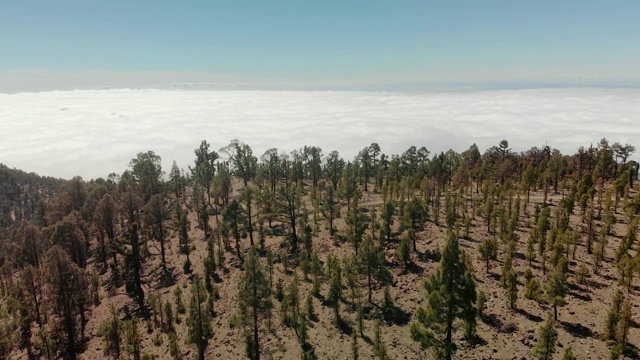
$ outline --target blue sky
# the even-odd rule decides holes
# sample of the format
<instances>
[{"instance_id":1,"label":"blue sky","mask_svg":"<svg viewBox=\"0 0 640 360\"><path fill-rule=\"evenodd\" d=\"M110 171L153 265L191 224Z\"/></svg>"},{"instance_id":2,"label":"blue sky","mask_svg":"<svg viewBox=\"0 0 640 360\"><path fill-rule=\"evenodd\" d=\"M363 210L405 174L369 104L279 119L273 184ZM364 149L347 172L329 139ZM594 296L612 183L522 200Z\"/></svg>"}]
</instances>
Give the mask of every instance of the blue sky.
<instances>
[{"instance_id":1,"label":"blue sky","mask_svg":"<svg viewBox=\"0 0 640 360\"><path fill-rule=\"evenodd\" d=\"M640 82L640 1L422 1L333 0L317 1L132 1L0 0L0 82L22 88L74 83L85 87L117 80L134 82L224 81L318 83L565 83L624 84Z\"/></svg>"}]
</instances>

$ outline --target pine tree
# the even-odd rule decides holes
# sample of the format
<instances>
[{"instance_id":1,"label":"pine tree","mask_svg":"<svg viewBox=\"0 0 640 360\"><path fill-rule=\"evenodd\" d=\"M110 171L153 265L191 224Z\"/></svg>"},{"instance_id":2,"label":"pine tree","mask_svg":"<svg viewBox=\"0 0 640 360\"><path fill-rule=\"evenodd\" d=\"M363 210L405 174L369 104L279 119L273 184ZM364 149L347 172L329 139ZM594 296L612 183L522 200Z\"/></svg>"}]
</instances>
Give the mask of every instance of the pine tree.
<instances>
[{"instance_id":1,"label":"pine tree","mask_svg":"<svg viewBox=\"0 0 640 360\"><path fill-rule=\"evenodd\" d=\"M507 289L507 277L509 273L513 271L513 253L511 250L507 250L504 255L503 264L502 268L501 269L501 276L499 282L500 286L501 286L506 289Z\"/></svg>"},{"instance_id":2,"label":"pine tree","mask_svg":"<svg viewBox=\"0 0 640 360\"><path fill-rule=\"evenodd\" d=\"M524 295L527 299L534 300L540 302L544 300L542 296L542 292L538 281L534 278L529 269L528 270L530 275L528 277L526 272L525 275L525 291Z\"/></svg>"},{"instance_id":3,"label":"pine tree","mask_svg":"<svg viewBox=\"0 0 640 360\"><path fill-rule=\"evenodd\" d=\"M122 326L122 321L120 320L118 312L113 304L111 304L110 309L111 317L102 324L98 330L97 335L104 338L105 342L105 350L110 353L113 353L116 359L120 357L121 349Z\"/></svg>"},{"instance_id":4,"label":"pine tree","mask_svg":"<svg viewBox=\"0 0 640 360\"><path fill-rule=\"evenodd\" d=\"M186 259L183 269L185 273L190 273L191 271L190 251L191 251L190 245L189 234L190 223L187 216L187 212L183 211L178 202L176 202L177 216L178 229L179 237L179 242L181 246L181 251L186 255Z\"/></svg>"},{"instance_id":5,"label":"pine tree","mask_svg":"<svg viewBox=\"0 0 640 360\"><path fill-rule=\"evenodd\" d=\"M469 240L470 238L470 237L471 217L465 215L464 220L464 233L463 238Z\"/></svg>"},{"instance_id":6,"label":"pine tree","mask_svg":"<svg viewBox=\"0 0 640 360\"><path fill-rule=\"evenodd\" d=\"M231 230L232 230L235 241L236 254L242 263L243 260L240 245L240 236L241 238L240 226L242 219L240 204L237 200L233 199L229 204L223 211L222 216L224 221Z\"/></svg>"},{"instance_id":7,"label":"pine tree","mask_svg":"<svg viewBox=\"0 0 640 360\"><path fill-rule=\"evenodd\" d=\"M163 199L161 195L157 194L152 196L145 208L145 223L151 237L154 241L158 241L160 244L161 258L162 266L166 275L168 275L169 271L167 267L165 243L166 239L166 230L164 227L163 222L168 219L168 215L163 203Z\"/></svg>"},{"instance_id":8,"label":"pine tree","mask_svg":"<svg viewBox=\"0 0 640 360\"><path fill-rule=\"evenodd\" d=\"M215 275L216 264L213 256L209 255L203 259L204 278L205 284L207 291L211 291L213 287L212 281Z\"/></svg>"},{"instance_id":9,"label":"pine tree","mask_svg":"<svg viewBox=\"0 0 640 360\"><path fill-rule=\"evenodd\" d=\"M491 238L486 238L480 245L478 249L479 253L479 259L486 262L486 272L489 273L490 267L490 260L497 260L497 240L493 237Z\"/></svg>"},{"instance_id":10,"label":"pine tree","mask_svg":"<svg viewBox=\"0 0 640 360\"><path fill-rule=\"evenodd\" d=\"M303 313L301 313L298 317L296 323L296 332L301 345L304 350L308 345L307 343L308 337L308 323L307 316Z\"/></svg>"},{"instance_id":11,"label":"pine tree","mask_svg":"<svg viewBox=\"0 0 640 360\"><path fill-rule=\"evenodd\" d=\"M207 204L211 203L210 199L211 187L215 177L215 169L216 171L215 163L219 156L217 152L213 151L209 151L210 145L206 140L202 140L200 145L194 152L196 156L195 160L195 165L193 168L189 166L191 172L194 180L198 182L207 193Z\"/></svg>"},{"instance_id":12,"label":"pine tree","mask_svg":"<svg viewBox=\"0 0 640 360\"><path fill-rule=\"evenodd\" d=\"M392 233L393 217L396 211L394 206L392 202L388 201L385 205L381 214L382 220L382 225L380 237L380 242L382 247L384 247L386 243L390 241Z\"/></svg>"},{"instance_id":13,"label":"pine tree","mask_svg":"<svg viewBox=\"0 0 640 360\"><path fill-rule=\"evenodd\" d=\"M417 313L417 322L412 323L411 328L412 339L419 342L422 348L433 348L438 358L451 360L457 347L453 340L456 319L460 319L466 322L475 322L476 312L475 306L476 298L475 282L472 270L462 256L456 236L450 232L443 250L441 259L437 271L423 284L427 293L426 299L429 306L425 309L420 307Z\"/></svg>"},{"instance_id":14,"label":"pine tree","mask_svg":"<svg viewBox=\"0 0 640 360\"><path fill-rule=\"evenodd\" d=\"M358 300L362 295L360 290L358 286L359 285L357 277L359 276L359 271L356 256L346 256L342 258L343 270L345 277L347 286L350 292L349 296L351 300L352 307L356 307L355 306L356 297Z\"/></svg>"},{"instance_id":15,"label":"pine tree","mask_svg":"<svg viewBox=\"0 0 640 360\"><path fill-rule=\"evenodd\" d=\"M330 235L332 238L335 234L336 230L334 226L334 222L335 218L339 215L339 204L337 200L337 196L335 190L333 186L329 185L324 193L324 205L322 209L323 215L327 221L327 224L329 228Z\"/></svg>"},{"instance_id":16,"label":"pine tree","mask_svg":"<svg viewBox=\"0 0 640 360\"><path fill-rule=\"evenodd\" d=\"M632 323L631 314L631 305L628 297L623 294L622 290L618 289L614 295L612 301L612 305L607 314L603 338L605 340L613 340L614 344L611 350L611 355L612 359L617 359L625 352L629 327Z\"/></svg>"},{"instance_id":17,"label":"pine tree","mask_svg":"<svg viewBox=\"0 0 640 360\"><path fill-rule=\"evenodd\" d=\"M562 360L577 360L577 359L573 353L572 347L568 347L564 352Z\"/></svg>"},{"instance_id":18,"label":"pine tree","mask_svg":"<svg viewBox=\"0 0 640 360\"><path fill-rule=\"evenodd\" d=\"M420 230L425 222L428 218L428 214L426 209L423 205L419 198L413 197L405 206L403 210L402 219L402 224L408 231L408 236L413 245L413 252L417 251L416 242L417 239L416 232Z\"/></svg>"},{"instance_id":19,"label":"pine tree","mask_svg":"<svg viewBox=\"0 0 640 360\"><path fill-rule=\"evenodd\" d=\"M357 312L356 317L357 325L357 329L361 336L365 335L364 334L364 311L361 300L359 301L357 305Z\"/></svg>"},{"instance_id":20,"label":"pine tree","mask_svg":"<svg viewBox=\"0 0 640 360\"><path fill-rule=\"evenodd\" d=\"M551 360L555 352L555 348L558 334L554 326L554 320L550 313L547 320L541 327L538 333L538 338L536 343L533 349L533 354L536 359L541 360Z\"/></svg>"},{"instance_id":21,"label":"pine tree","mask_svg":"<svg viewBox=\"0 0 640 360\"><path fill-rule=\"evenodd\" d=\"M306 299L306 312L308 319L312 320L316 317L313 303L313 297L309 294Z\"/></svg>"},{"instance_id":22,"label":"pine tree","mask_svg":"<svg viewBox=\"0 0 640 360\"><path fill-rule=\"evenodd\" d=\"M320 276L322 272L322 265L320 262L320 258L318 257L318 253L314 250L311 254L311 260L310 269L313 276L313 286L311 290L314 296L320 295Z\"/></svg>"},{"instance_id":23,"label":"pine tree","mask_svg":"<svg viewBox=\"0 0 640 360\"><path fill-rule=\"evenodd\" d=\"M165 327L165 332L174 332L174 319L173 310L171 304L171 302L167 301L164 304Z\"/></svg>"},{"instance_id":24,"label":"pine tree","mask_svg":"<svg viewBox=\"0 0 640 360\"><path fill-rule=\"evenodd\" d=\"M206 301L205 290L202 281L199 276L196 275L192 286L189 312L187 320L188 332L188 342L196 345L198 353L198 360L205 360L205 352L209 339L213 336L210 321L210 313L203 308L202 303Z\"/></svg>"},{"instance_id":25,"label":"pine tree","mask_svg":"<svg viewBox=\"0 0 640 360\"><path fill-rule=\"evenodd\" d=\"M616 335L615 333L616 346L619 350L620 353L624 353L627 343L628 332L632 322L631 315L631 305L629 297L626 297L621 307L620 317L616 327Z\"/></svg>"},{"instance_id":26,"label":"pine tree","mask_svg":"<svg viewBox=\"0 0 640 360\"><path fill-rule=\"evenodd\" d=\"M339 196L343 199L347 201L347 206L348 210L351 209L351 200L353 197L354 192L356 192L358 187L357 182L354 163L348 162L343 166L342 173L337 184L337 188Z\"/></svg>"},{"instance_id":27,"label":"pine tree","mask_svg":"<svg viewBox=\"0 0 640 360\"><path fill-rule=\"evenodd\" d=\"M299 249L298 229L300 228L299 220L304 217L299 214L304 207L302 204L302 199L304 191L304 186L301 180L288 179L283 186L280 187L277 194L279 208L283 218L288 224L288 234L287 234L289 249L290 253L297 253ZM294 176L290 174L289 176Z\"/></svg>"},{"instance_id":28,"label":"pine tree","mask_svg":"<svg viewBox=\"0 0 640 360\"><path fill-rule=\"evenodd\" d=\"M244 266L244 270L242 274L238 285L239 289L239 313L243 324L252 330L247 332L247 339L250 343L247 349L251 350L247 355L253 360L260 360L259 325L260 318L264 318L272 307L271 296L271 291L267 277L264 272L259 260L256 249L252 247L249 251Z\"/></svg>"},{"instance_id":29,"label":"pine tree","mask_svg":"<svg viewBox=\"0 0 640 360\"><path fill-rule=\"evenodd\" d=\"M353 360L358 360L359 358L358 336L358 334L354 328L352 331L352 356Z\"/></svg>"},{"instance_id":30,"label":"pine tree","mask_svg":"<svg viewBox=\"0 0 640 360\"><path fill-rule=\"evenodd\" d=\"M564 306L566 303L565 297L567 292L566 277L564 270L560 264L548 275L547 279L547 283L546 290L549 303L553 306L554 312L554 320L557 320L557 308L560 306Z\"/></svg>"},{"instance_id":31,"label":"pine tree","mask_svg":"<svg viewBox=\"0 0 640 360\"><path fill-rule=\"evenodd\" d=\"M175 304L176 308L178 314L184 314L186 311L184 304L182 300L182 290L180 286L177 286L174 291Z\"/></svg>"},{"instance_id":32,"label":"pine tree","mask_svg":"<svg viewBox=\"0 0 640 360\"><path fill-rule=\"evenodd\" d=\"M327 298L327 303L331 305L334 310L336 323L339 324L340 322L340 301L342 298L342 269L339 262L332 258L330 258L326 261L329 265L329 271L331 275L329 285L329 292Z\"/></svg>"},{"instance_id":33,"label":"pine tree","mask_svg":"<svg viewBox=\"0 0 640 360\"><path fill-rule=\"evenodd\" d=\"M41 283L41 279L42 275L39 268L36 268L32 265L27 265L20 273L21 286L20 287L24 301L29 302L30 307L35 319L39 326L42 326L41 305L42 301L41 296L42 296L41 291L42 286Z\"/></svg>"},{"instance_id":34,"label":"pine tree","mask_svg":"<svg viewBox=\"0 0 640 360\"><path fill-rule=\"evenodd\" d=\"M347 213L345 221L348 226L348 231L347 233L349 241L353 243L355 248L356 253L358 253L360 244L361 243L368 226L368 217L363 208L359 206L359 200L361 197L361 193L359 189L356 190L353 195L350 208Z\"/></svg>"},{"instance_id":35,"label":"pine tree","mask_svg":"<svg viewBox=\"0 0 640 360\"><path fill-rule=\"evenodd\" d=\"M138 235L137 224L133 223L127 234L127 236L131 245L131 249L127 254L125 258L125 263L127 271L126 278L127 291L134 296L140 309L144 307L144 292L142 286L142 267L143 257L141 256L140 245L140 241Z\"/></svg>"},{"instance_id":36,"label":"pine tree","mask_svg":"<svg viewBox=\"0 0 640 360\"><path fill-rule=\"evenodd\" d=\"M410 239L408 236L404 236L394 254L395 259L404 266L406 267L407 263L411 261L410 254L411 250Z\"/></svg>"},{"instance_id":37,"label":"pine tree","mask_svg":"<svg viewBox=\"0 0 640 360\"><path fill-rule=\"evenodd\" d=\"M48 331L44 328L40 328L36 334L35 346L40 352L47 360L53 360L56 344L55 340L51 337ZM5 326L10 325L5 322L3 325L0 325L0 334L4 336L2 336L3 342L8 340L11 341L11 336L3 332ZM3 354L3 350L7 350L5 346L0 345L0 355L7 355Z\"/></svg>"},{"instance_id":38,"label":"pine tree","mask_svg":"<svg viewBox=\"0 0 640 360\"><path fill-rule=\"evenodd\" d=\"M299 309L300 309L299 281L296 272L293 278L287 289L285 296L285 300L287 305L287 309L291 309L291 325L292 323L297 333L297 326L299 318L300 313ZM285 317L289 318L288 315Z\"/></svg>"},{"instance_id":39,"label":"pine tree","mask_svg":"<svg viewBox=\"0 0 640 360\"><path fill-rule=\"evenodd\" d=\"M372 300L373 287L374 281L381 285L385 285L390 283L392 279L391 273L386 266L386 262L383 250L376 247L373 239L369 236L367 236L361 246L360 251L356 257L356 261L361 274L366 277L368 292L368 300L371 304Z\"/></svg>"},{"instance_id":40,"label":"pine tree","mask_svg":"<svg viewBox=\"0 0 640 360\"><path fill-rule=\"evenodd\" d=\"M176 333L173 332L169 334L169 344L170 354L173 358L177 360L180 359L180 351L178 342L178 338L176 334Z\"/></svg>"},{"instance_id":41,"label":"pine tree","mask_svg":"<svg viewBox=\"0 0 640 360\"><path fill-rule=\"evenodd\" d=\"M250 187L247 186L241 190L239 198L244 208L242 209L243 213L244 227L249 236L251 246L254 246L254 239L253 234L254 230L253 225L253 218L252 209L254 201L254 197L255 191Z\"/></svg>"},{"instance_id":42,"label":"pine tree","mask_svg":"<svg viewBox=\"0 0 640 360\"><path fill-rule=\"evenodd\" d=\"M536 240L533 235L530 235L527 241L527 245L526 260L528 260L529 264L529 266L532 266L532 263L536 258L535 244ZM534 230L535 228L531 229Z\"/></svg>"},{"instance_id":43,"label":"pine tree","mask_svg":"<svg viewBox=\"0 0 640 360\"><path fill-rule=\"evenodd\" d=\"M478 291L477 296L476 304L475 305L478 316L482 317L483 316L483 312L486 306L487 299L486 294L482 291Z\"/></svg>"},{"instance_id":44,"label":"pine tree","mask_svg":"<svg viewBox=\"0 0 640 360\"><path fill-rule=\"evenodd\" d=\"M117 211L117 207L111 195L105 194L97 204L94 211L93 217L94 223L99 232L100 232L98 237L101 247L101 251L100 256L105 264L108 254L112 256L115 264L117 265L117 254L115 241L116 235ZM109 249L107 250L104 243L104 236L105 234L108 240Z\"/></svg>"},{"instance_id":45,"label":"pine tree","mask_svg":"<svg viewBox=\"0 0 640 360\"><path fill-rule=\"evenodd\" d=\"M142 338L139 331L138 324L139 322L137 317L134 316L129 319L123 322L123 325L125 337L125 341L124 343L127 353L133 356L134 360L141 360L141 346Z\"/></svg>"},{"instance_id":46,"label":"pine tree","mask_svg":"<svg viewBox=\"0 0 640 360\"><path fill-rule=\"evenodd\" d=\"M93 270L90 275L90 282L91 286L90 291L90 295L93 305L97 306L98 305L100 304L100 292L99 294L100 286L100 277L98 273L94 270ZM38 317L37 319L39 321L40 321Z\"/></svg>"},{"instance_id":47,"label":"pine tree","mask_svg":"<svg viewBox=\"0 0 640 360\"><path fill-rule=\"evenodd\" d=\"M517 274L514 269L510 269L505 276L505 286L508 292L509 308L516 309L517 307L516 303L518 294L517 287L518 282L517 278L518 278Z\"/></svg>"},{"instance_id":48,"label":"pine tree","mask_svg":"<svg viewBox=\"0 0 640 360\"><path fill-rule=\"evenodd\" d=\"M77 321L79 315L82 321L85 319L84 314L85 307L89 297L87 289L87 284L84 273L70 258L68 254L58 246L54 246L47 252L45 256L43 273L47 291L46 292L50 308L60 317L62 324L60 325L66 337L66 348L69 359L75 360L77 352L79 327L83 325Z\"/></svg>"}]
</instances>

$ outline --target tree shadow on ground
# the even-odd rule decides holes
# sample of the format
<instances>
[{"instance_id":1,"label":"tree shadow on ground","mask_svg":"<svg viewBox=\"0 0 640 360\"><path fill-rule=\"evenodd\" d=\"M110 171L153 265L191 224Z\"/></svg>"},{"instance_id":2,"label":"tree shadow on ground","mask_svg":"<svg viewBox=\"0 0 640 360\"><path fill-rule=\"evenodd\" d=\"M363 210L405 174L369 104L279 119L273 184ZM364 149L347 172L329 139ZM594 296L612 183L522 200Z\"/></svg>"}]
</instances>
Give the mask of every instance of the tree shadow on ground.
<instances>
[{"instance_id":1,"label":"tree shadow on ground","mask_svg":"<svg viewBox=\"0 0 640 360\"><path fill-rule=\"evenodd\" d=\"M558 321L563 327L564 329L575 337L586 338L593 338L596 334L590 329L580 323L574 323L562 321Z\"/></svg>"},{"instance_id":2,"label":"tree shadow on ground","mask_svg":"<svg viewBox=\"0 0 640 360\"><path fill-rule=\"evenodd\" d=\"M412 261L408 263L407 263L403 270L402 269L401 275L411 274L420 275L424 273L424 268Z\"/></svg>"},{"instance_id":3,"label":"tree shadow on ground","mask_svg":"<svg viewBox=\"0 0 640 360\"><path fill-rule=\"evenodd\" d=\"M490 326L498 330L499 329L503 326L503 322L494 314L490 314L484 313L480 316L481 321L489 326Z\"/></svg>"},{"instance_id":4,"label":"tree shadow on ground","mask_svg":"<svg viewBox=\"0 0 640 360\"><path fill-rule=\"evenodd\" d=\"M394 304L393 305L381 306L377 304L373 303L367 303L370 305L363 304L363 310L369 320L370 319L378 318L385 322L389 324L394 324L399 326L403 326L408 324L411 318L411 314L399 307Z\"/></svg>"},{"instance_id":5,"label":"tree shadow on ground","mask_svg":"<svg viewBox=\"0 0 640 360\"><path fill-rule=\"evenodd\" d=\"M568 282L566 284L569 290L574 291L585 292L585 289L579 285L574 283Z\"/></svg>"},{"instance_id":6,"label":"tree shadow on ground","mask_svg":"<svg viewBox=\"0 0 640 360\"><path fill-rule=\"evenodd\" d=\"M597 289L601 289L606 287L610 287L608 285L598 282L594 280L588 280L588 282L589 286Z\"/></svg>"},{"instance_id":7,"label":"tree shadow on ground","mask_svg":"<svg viewBox=\"0 0 640 360\"><path fill-rule=\"evenodd\" d=\"M482 241L474 239L470 236L467 238L461 237L461 241L462 240L475 243L479 243Z\"/></svg>"},{"instance_id":8,"label":"tree shadow on ground","mask_svg":"<svg viewBox=\"0 0 640 360\"><path fill-rule=\"evenodd\" d=\"M318 292L317 294L312 294L313 296L314 297L320 301L323 305L328 306L327 301L325 297L322 293Z\"/></svg>"},{"instance_id":9,"label":"tree shadow on ground","mask_svg":"<svg viewBox=\"0 0 640 360\"><path fill-rule=\"evenodd\" d=\"M541 270L541 266L537 263L536 262L532 262L530 266L533 270L537 270L539 271Z\"/></svg>"},{"instance_id":10,"label":"tree shadow on ground","mask_svg":"<svg viewBox=\"0 0 640 360\"><path fill-rule=\"evenodd\" d=\"M424 262L431 261L435 262L439 262L441 257L441 254L439 250L430 250L428 249L423 252L418 254L417 258L421 261Z\"/></svg>"},{"instance_id":11,"label":"tree shadow on ground","mask_svg":"<svg viewBox=\"0 0 640 360\"><path fill-rule=\"evenodd\" d=\"M284 225L280 224L276 225L274 225L271 229L267 230L267 233L272 236L276 237L277 236L284 236L285 234L285 230Z\"/></svg>"},{"instance_id":12,"label":"tree shadow on ground","mask_svg":"<svg viewBox=\"0 0 640 360\"><path fill-rule=\"evenodd\" d=\"M150 310L148 306L145 306L141 308L137 306L131 311L129 310L128 305L124 305L122 309L119 309L124 311L125 315L125 320L131 316L132 315L134 315L141 319L148 320L151 318L151 314Z\"/></svg>"},{"instance_id":13,"label":"tree shadow on ground","mask_svg":"<svg viewBox=\"0 0 640 360\"><path fill-rule=\"evenodd\" d=\"M636 360L640 359L639 350L635 345L628 343L624 345L623 353L625 357L626 358Z\"/></svg>"},{"instance_id":14,"label":"tree shadow on ground","mask_svg":"<svg viewBox=\"0 0 640 360\"><path fill-rule=\"evenodd\" d=\"M525 317L530 320L538 323L543 321L543 318L537 315L531 313L526 310L518 308L518 309L515 310L517 313Z\"/></svg>"},{"instance_id":15,"label":"tree shadow on ground","mask_svg":"<svg viewBox=\"0 0 640 360\"><path fill-rule=\"evenodd\" d=\"M410 314L397 306L393 305L382 310L383 319L388 323L392 323L399 326L404 326L408 324L411 318L411 314Z\"/></svg>"},{"instance_id":16,"label":"tree shadow on ground","mask_svg":"<svg viewBox=\"0 0 640 360\"><path fill-rule=\"evenodd\" d=\"M485 346L489 343L484 339L477 334L475 335L474 335L473 339L465 339L467 347L470 348L474 348L480 346Z\"/></svg>"},{"instance_id":17,"label":"tree shadow on ground","mask_svg":"<svg viewBox=\"0 0 640 360\"><path fill-rule=\"evenodd\" d=\"M567 294L569 295L580 300L587 302L591 302L592 300L591 296L590 296L586 294L582 294L574 291L571 291Z\"/></svg>"},{"instance_id":18,"label":"tree shadow on ground","mask_svg":"<svg viewBox=\"0 0 640 360\"><path fill-rule=\"evenodd\" d=\"M214 272L212 277L214 282L219 284L223 282L223 280L219 275L217 272Z\"/></svg>"},{"instance_id":19,"label":"tree shadow on ground","mask_svg":"<svg viewBox=\"0 0 640 360\"><path fill-rule=\"evenodd\" d=\"M351 336L353 332L353 326L346 321L345 319L341 318L338 321L337 325L339 330L345 334Z\"/></svg>"},{"instance_id":20,"label":"tree shadow on ground","mask_svg":"<svg viewBox=\"0 0 640 360\"><path fill-rule=\"evenodd\" d=\"M161 268L157 278L158 288L164 288L172 286L177 283L177 277L175 274L175 267L167 267L167 270L165 271Z\"/></svg>"},{"instance_id":21,"label":"tree shadow on ground","mask_svg":"<svg viewBox=\"0 0 640 360\"><path fill-rule=\"evenodd\" d=\"M315 352L315 347L311 344L308 342L304 342L306 343L302 345L302 349L306 356L303 358L312 360L318 358Z\"/></svg>"}]
</instances>

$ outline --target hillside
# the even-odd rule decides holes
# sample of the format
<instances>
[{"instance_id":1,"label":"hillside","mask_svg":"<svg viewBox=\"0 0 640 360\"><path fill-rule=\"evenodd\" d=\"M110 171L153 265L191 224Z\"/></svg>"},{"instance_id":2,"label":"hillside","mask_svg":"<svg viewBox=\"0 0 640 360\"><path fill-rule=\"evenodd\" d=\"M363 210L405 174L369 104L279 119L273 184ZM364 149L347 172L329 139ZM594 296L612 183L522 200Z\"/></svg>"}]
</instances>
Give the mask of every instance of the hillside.
<instances>
[{"instance_id":1,"label":"hillside","mask_svg":"<svg viewBox=\"0 0 640 360\"><path fill-rule=\"evenodd\" d=\"M259 162L245 143L226 147L229 162L222 162L205 141L196 151L195 165L188 178L173 168L167 180L160 175L159 158L152 152L140 153L123 175L84 183L79 177L65 184L45 204L44 224L16 224L2 243L0 356L12 358L95 358L198 359L197 343L205 344L203 358L247 359L247 340L254 345L250 302L245 306L252 292L240 292L255 250L271 298L257 314L260 355L266 359L348 359L358 358L434 359L446 329L439 324L430 349L411 339L420 307L430 310L424 285L443 265L452 243L464 254L452 261L468 271L475 289L472 297L487 296L482 310L473 300L470 317L455 319L452 341L457 344L456 359L533 359L541 328L548 320L557 332L550 358L561 358L569 347L576 359L604 359L616 354L636 359L640 328L637 323L638 289L636 274L640 268L637 239L640 204L636 163L618 156L618 148L603 140L597 148L583 149L571 157L546 148L519 154L509 151L506 141L482 154L474 146L461 154L450 152L430 156L426 150L411 148L399 156L383 156L375 146L365 148L352 163L342 160L336 152L325 156L316 148L305 148L289 157L267 152ZM610 312L618 288L624 299ZM193 298L199 283L200 301ZM459 306L472 295L462 296ZM55 279L73 279L64 284ZM556 303L557 321L552 319Z\"/></svg>"},{"instance_id":2,"label":"hillside","mask_svg":"<svg viewBox=\"0 0 640 360\"><path fill-rule=\"evenodd\" d=\"M11 169L0 162L0 228L6 228L16 223L18 223L23 219L30 220L35 216L37 216L39 203L48 199L63 184L62 180L49 177L44 177L33 173L29 173L16 169Z\"/></svg>"}]
</instances>

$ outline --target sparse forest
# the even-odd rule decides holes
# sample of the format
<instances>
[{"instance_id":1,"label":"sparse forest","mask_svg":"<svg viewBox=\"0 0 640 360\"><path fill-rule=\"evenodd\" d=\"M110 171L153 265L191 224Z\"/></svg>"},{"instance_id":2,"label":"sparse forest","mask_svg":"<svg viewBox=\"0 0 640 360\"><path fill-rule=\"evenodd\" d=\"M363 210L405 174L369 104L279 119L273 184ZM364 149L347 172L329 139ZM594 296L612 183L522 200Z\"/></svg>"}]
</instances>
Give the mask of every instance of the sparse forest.
<instances>
[{"instance_id":1,"label":"sparse forest","mask_svg":"<svg viewBox=\"0 0 640 360\"><path fill-rule=\"evenodd\" d=\"M47 178L0 166L0 359L248 359L615 359L639 357L640 247L638 236L640 218L639 163L633 160L634 146L601 140L567 155L546 145L515 153L505 139L483 152L474 143L467 151L431 153L427 148L412 146L400 154L386 154L376 142L362 149L352 160L310 145L287 154L274 148L255 155L250 145L235 140L216 151L207 139L195 145L193 162L163 169L161 156L152 151L136 154L124 172L88 181L78 177L68 180Z\"/></svg>"}]
</instances>

